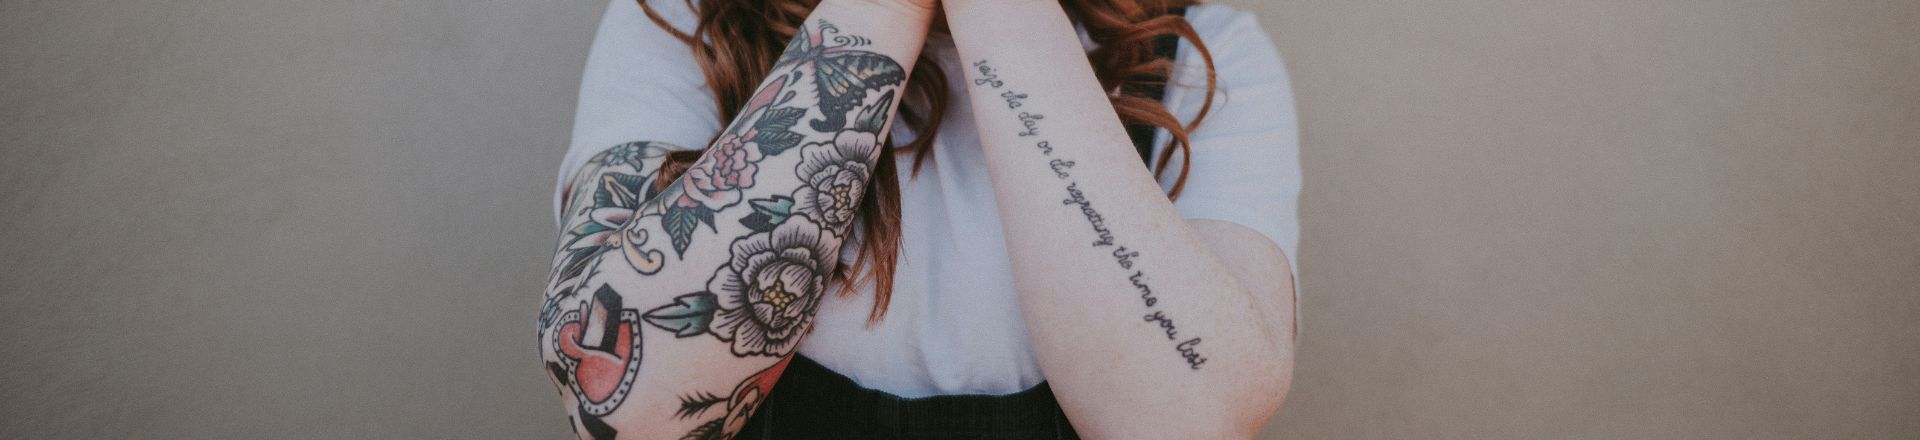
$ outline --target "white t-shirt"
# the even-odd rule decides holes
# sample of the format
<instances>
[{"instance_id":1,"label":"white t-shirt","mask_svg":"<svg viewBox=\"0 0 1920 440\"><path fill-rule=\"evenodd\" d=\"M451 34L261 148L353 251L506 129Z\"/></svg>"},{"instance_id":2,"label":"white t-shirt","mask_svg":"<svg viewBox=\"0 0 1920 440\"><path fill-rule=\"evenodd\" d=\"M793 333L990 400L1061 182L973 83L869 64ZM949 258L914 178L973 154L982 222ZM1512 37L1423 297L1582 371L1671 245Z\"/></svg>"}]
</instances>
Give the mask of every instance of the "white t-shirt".
<instances>
[{"instance_id":1,"label":"white t-shirt","mask_svg":"<svg viewBox=\"0 0 1920 440\"><path fill-rule=\"evenodd\" d=\"M1009 394L1044 381L1020 311L996 205L965 90L954 87L943 127L918 177L909 177L912 155L899 156L903 243L891 303L885 319L869 328L866 321L874 299L870 288L849 297L827 295L811 335L797 348L800 353L867 387L906 397L959 394ZM1174 205L1185 218L1230 221L1262 233L1295 259L1298 238L1297 199L1301 184L1297 123L1289 80L1277 51L1251 14L1217 4L1191 7L1186 16L1213 53L1218 79L1215 108L1192 135L1193 163L1184 193ZM572 142L560 168L559 188L592 156L607 148L634 141L660 142L701 149L721 128L710 89L687 47L651 22L633 0L612 0L594 41L582 81ZM1189 121L1200 109L1204 87L1203 65L1190 43L1182 41L1166 103L1176 117ZM926 46L951 79L964 77L952 40L936 35ZM692 30L694 17L681 1L653 1L654 8L679 29ZM896 139L914 139L911 129L898 128ZM1174 171L1162 177L1163 186L1171 187ZM1163 146L1169 136L1161 130L1156 145Z\"/></svg>"}]
</instances>

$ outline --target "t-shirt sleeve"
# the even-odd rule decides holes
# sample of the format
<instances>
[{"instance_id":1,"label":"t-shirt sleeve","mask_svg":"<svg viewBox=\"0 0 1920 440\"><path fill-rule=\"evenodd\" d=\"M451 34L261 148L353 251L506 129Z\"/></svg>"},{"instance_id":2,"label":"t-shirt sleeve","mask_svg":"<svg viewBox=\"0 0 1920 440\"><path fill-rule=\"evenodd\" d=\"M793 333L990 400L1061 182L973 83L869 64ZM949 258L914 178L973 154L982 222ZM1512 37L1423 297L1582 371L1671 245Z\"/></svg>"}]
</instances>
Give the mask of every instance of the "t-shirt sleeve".
<instances>
[{"instance_id":1,"label":"t-shirt sleeve","mask_svg":"<svg viewBox=\"0 0 1920 440\"><path fill-rule=\"evenodd\" d=\"M1185 218L1227 221L1247 227L1266 236L1285 251L1289 259L1295 259L1299 237L1298 198L1302 184L1298 125L1289 78L1276 48L1251 14L1218 5L1193 8L1188 16L1213 55L1218 84L1214 106L1205 120L1190 134L1192 161L1187 183L1175 206ZM1190 121L1204 102L1204 64L1190 42L1182 42L1167 101L1176 116ZM1160 181L1170 189L1180 166L1180 155L1176 153ZM1169 136L1162 130L1158 145L1164 145Z\"/></svg>"},{"instance_id":2,"label":"t-shirt sleeve","mask_svg":"<svg viewBox=\"0 0 1920 440\"><path fill-rule=\"evenodd\" d=\"M559 169L553 202L557 217L566 184L588 159L607 148L636 141L670 144L681 148L701 148L721 129L712 95L687 45L649 19L634 0L611 0L593 41L581 81L571 141ZM684 1L675 0L649 0L649 4L676 29L691 31L695 19Z\"/></svg>"}]
</instances>

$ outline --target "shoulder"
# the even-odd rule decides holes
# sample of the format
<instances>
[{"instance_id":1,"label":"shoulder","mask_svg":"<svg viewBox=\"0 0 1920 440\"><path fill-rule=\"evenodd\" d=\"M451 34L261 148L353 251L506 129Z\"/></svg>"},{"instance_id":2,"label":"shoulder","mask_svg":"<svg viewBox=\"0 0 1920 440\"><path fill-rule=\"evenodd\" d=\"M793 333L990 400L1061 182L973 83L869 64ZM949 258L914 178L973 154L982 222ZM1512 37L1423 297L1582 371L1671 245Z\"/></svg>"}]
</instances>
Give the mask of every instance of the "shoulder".
<instances>
[{"instance_id":1,"label":"shoulder","mask_svg":"<svg viewBox=\"0 0 1920 440\"><path fill-rule=\"evenodd\" d=\"M1189 8L1187 18L1211 56L1217 86L1212 96L1214 105L1206 120L1193 134L1198 137L1243 135L1254 132L1291 132L1295 130L1292 84L1281 56L1272 39L1253 13L1225 5L1205 4ZM1172 79L1173 86L1169 102L1177 117L1191 120L1201 107L1207 69L1192 41L1182 40Z\"/></svg>"},{"instance_id":2,"label":"shoulder","mask_svg":"<svg viewBox=\"0 0 1920 440\"><path fill-rule=\"evenodd\" d=\"M1186 17L1197 29L1204 33L1209 29L1220 29L1222 24L1232 23L1238 21L1255 21L1257 17L1253 13L1233 6L1215 3L1204 3L1189 7L1186 13Z\"/></svg>"},{"instance_id":3,"label":"shoulder","mask_svg":"<svg viewBox=\"0 0 1920 440\"><path fill-rule=\"evenodd\" d=\"M1285 81L1285 69L1279 51L1255 14L1232 6L1208 3L1189 8L1186 18L1214 58L1215 68L1223 87L1249 86L1260 82ZM1183 42L1182 57L1198 64L1197 56L1186 56L1194 50L1188 42Z\"/></svg>"},{"instance_id":4,"label":"shoulder","mask_svg":"<svg viewBox=\"0 0 1920 440\"><path fill-rule=\"evenodd\" d=\"M611 0L593 43L583 72L576 111L574 141L577 149L586 148L594 151L642 138L679 145L698 145L718 129L717 113L702 70L686 43L648 17L636 0ZM695 19L685 0L645 0L667 23L677 29L692 30ZM577 153L575 159L584 160L587 153Z\"/></svg>"},{"instance_id":5,"label":"shoulder","mask_svg":"<svg viewBox=\"0 0 1920 440\"><path fill-rule=\"evenodd\" d=\"M650 80L664 73L682 77L690 73L698 77L698 65L694 60L687 44L649 17L636 0L610 0L590 48L584 86L590 88L609 85L618 86L637 81ZM697 21L687 3L681 0L644 0L665 21L675 29L691 31Z\"/></svg>"},{"instance_id":6,"label":"shoulder","mask_svg":"<svg viewBox=\"0 0 1920 440\"><path fill-rule=\"evenodd\" d=\"M608 15L623 14L629 14L637 17L639 21L651 27L655 25L646 15L641 5L643 3L676 29L684 32L691 33L697 23L697 17L693 8L701 0L610 0Z\"/></svg>"},{"instance_id":7,"label":"shoulder","mask_svg":"<svg viewBox=\"0 0 1920 440\"><path fill-rule=\"evenodd\" d=\"M685 48L684 44L648 16L641 5L642 1L671 27L684 33L691 33L697 24L697 18L689 2L681 0L610 0L600 26L600 34L595 40L610 40L643 46L678 47Z\"/></svg>"},{"instance_id":8,"label":"shoulder","mask_svg":"<svg viewBox=\"0 0 1920 440\"><path fill-rule=\"evenodd\" d=\"M611 0L596 32L581 78L569 147L561 162L556 187L556 208L566 199L574 176L589 177L599 174L598 168L588 166L597 155L643 151L650 155L662 150L677 150L703 146L721 127L713 96L706 85L704 74L687 45L649 18L636 0ZM669 25L684 32L692 30L697 20L686 0L645 0Z\"/></svg>"}]
</instances>

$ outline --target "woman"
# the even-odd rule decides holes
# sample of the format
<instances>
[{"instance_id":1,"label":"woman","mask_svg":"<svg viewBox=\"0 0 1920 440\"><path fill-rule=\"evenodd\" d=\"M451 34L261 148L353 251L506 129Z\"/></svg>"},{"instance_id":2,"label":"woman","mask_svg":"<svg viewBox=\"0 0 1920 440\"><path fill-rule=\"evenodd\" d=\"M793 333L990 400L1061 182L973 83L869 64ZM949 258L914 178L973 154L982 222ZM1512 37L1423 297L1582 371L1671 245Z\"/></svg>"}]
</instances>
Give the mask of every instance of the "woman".
<instances>
[{"instance_id":1,"label":"woman","mask_svg":"<svg viewBox=\"0 0 1920 440\"><path fill-rule=\"evenodd\" d=\"M1277 411L1290 381L1294 328L1293 280L1286 258L1298 236L1294 210L1299 181L1291 92L1276 52L1249 15L1228 8L1173 0L793 0L752 2L615 0L601 25L583 81L573 146L563 165L558 205L564 230L540 320L541 354L582 438L1249 438ZM1127 124L1159 131L1148 159L1131 146ZM1175 55L1153 49L1166 34L1182 37Z\"/></svg>"}]
</instances>

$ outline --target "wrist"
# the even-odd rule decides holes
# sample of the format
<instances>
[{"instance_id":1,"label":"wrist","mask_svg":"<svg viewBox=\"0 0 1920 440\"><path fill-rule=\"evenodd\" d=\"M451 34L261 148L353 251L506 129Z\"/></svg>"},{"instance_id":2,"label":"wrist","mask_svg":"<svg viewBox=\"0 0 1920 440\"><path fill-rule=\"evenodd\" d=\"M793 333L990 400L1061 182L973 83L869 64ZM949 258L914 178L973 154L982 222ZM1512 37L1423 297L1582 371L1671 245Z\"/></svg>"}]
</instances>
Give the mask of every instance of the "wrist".
<instances>
[{"instance_id":1,"label":"wrist","mask_svg":"<svg viewBox=\"0 0 1920 440\"><path fill-rule=\"evenodd\" d=\"M901 20L913 20L930 22L939 5L939 1L935 0L822 0L814 11L817 13L823 10L844 10L861 15L880 15L886 19Z\"/></svg>"},{"instance_id":2,"label":"wrist","mask_svg":"<svg viewBox=\"0 0 1920 440\"><path fill-rule=\"evenodd\" d=\"M807 26L815 26L822 21L829 23L840 32L867 37L871 43L865 49L908 61L918 55L936 10L931 7L923 7L911 3L921 0L822 0L811 13Z\"/></svg>"},{"instance_id":3,"label":"wrist","mask_svg":"<svg viewBox=\"0 0 1920 440\"><path fill-rule=\"evenodd\" d=\"M976 0L947 0L939 1L937 7L941 9L948 15L1023 15L1048 9L1064 11L1064 8L1059 0L994 0L990 1Z\"/></svg>"}]
</instances>

